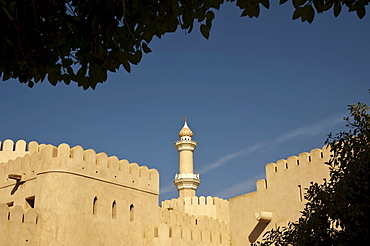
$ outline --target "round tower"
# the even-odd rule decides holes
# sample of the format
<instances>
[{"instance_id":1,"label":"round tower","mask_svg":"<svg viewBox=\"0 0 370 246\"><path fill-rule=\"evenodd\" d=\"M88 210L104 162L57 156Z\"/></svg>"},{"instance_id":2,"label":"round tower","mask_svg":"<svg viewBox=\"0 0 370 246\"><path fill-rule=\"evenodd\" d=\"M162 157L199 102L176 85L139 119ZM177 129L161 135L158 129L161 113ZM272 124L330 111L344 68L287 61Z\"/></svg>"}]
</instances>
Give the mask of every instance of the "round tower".
<instances>
[{"instance_id":1,"label":"round tower","mask_svg":"<svg viewBox=\"0 0 370 246\"><path fill-rule=\"evenodd\" d=\"M175 146L178 150L179 154L179 173L175 175L174 184L177 188L179 193L179 197L192 196L196 196L196 189L200 183L199 174L194 174L193 167L193 153L198 143L192 140L193 133L187 124L186 117L184 119L184 127L180 130L179 134L180 140L175 142Z\"/></svg>"}]
</instances>

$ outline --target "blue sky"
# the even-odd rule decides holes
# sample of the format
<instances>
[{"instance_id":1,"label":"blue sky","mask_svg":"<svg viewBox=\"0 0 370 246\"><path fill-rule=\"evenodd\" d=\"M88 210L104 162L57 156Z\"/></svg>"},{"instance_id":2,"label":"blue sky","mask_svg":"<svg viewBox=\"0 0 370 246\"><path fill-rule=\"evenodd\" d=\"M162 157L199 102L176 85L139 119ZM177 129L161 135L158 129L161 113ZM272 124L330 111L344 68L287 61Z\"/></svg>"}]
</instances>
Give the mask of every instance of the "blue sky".
<instances>
[{"instance_id":1,"label":"blue sky","mask_svg":"<svg viewBox=\"0 0 370 246\"><path fill-rule=\"evenodd\" d=\"M198 143L195 153L195 170L200 173L202 181L197 194L228 198L255 190L255 181L264 177L264 165L322 146L328 133L334 133L344 129L343 117L347 115L347 105L360 101L369 104L370 52L369 15L360 21L355 14L349 14L345 11L336 19L331 12L317 15L312 24L291 20L293 9L290 2L282 6L273 4L270 10L262 10L259 19L239 18L241 11L231 4L224 5L216 15L209 40L204 39L197 29L188 35L181 31L166 35L161 39L154 39L150 46L153 52L143 57L143 61L128 74L123 70L115 74L109 74L108 81L93 90L84 91L75 85L66 86L61 84L55 87L47 83L38 84L32 89L15 81L0 82L0 102L1 108L0 139L35 141L56 145L67 143L71 146L80 145L86 149L90 148L159 170L161 179L161 200L177 197L177 192L171 181L178 170L178 153L174 146L185 115Z\"/></svg>"}]
</instances>

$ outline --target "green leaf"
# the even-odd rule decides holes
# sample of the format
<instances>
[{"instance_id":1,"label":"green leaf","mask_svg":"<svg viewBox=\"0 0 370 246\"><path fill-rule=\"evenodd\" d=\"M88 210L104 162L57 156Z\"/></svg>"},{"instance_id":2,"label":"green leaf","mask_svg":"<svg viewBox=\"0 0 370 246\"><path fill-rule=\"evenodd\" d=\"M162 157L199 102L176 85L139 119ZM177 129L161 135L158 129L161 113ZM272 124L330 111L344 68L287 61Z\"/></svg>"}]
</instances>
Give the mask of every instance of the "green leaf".
<instances>
[{"instance_id":1,"label":"green leaf","mask_svg":"<svg viewBox=\"0 0 370 246\"><path fill-rule=\"evenodd\" d=\"M14 12L16 8L16 2L12 1L14 2L10 2L8 5L8 9L10 12Z\"/></svg>"},{"instance_id":2,"label":"green leaf","mask_svg":"<svg viewBox=\"0 0 370 246\"><path fill-rule=\"evenodd\" d=\"M54 86L56 86L56 85L58 81L58 75L54 72L56 71L52 71L52 72L48 74L48 79L50 83Z\"/></svg>"},{"instance_id":3,"label":"green leaf","mask_svg":"<svg viewBox=\"0 0 370 246\"><path fill-rule=\"evenodd\" d=\"M70 67L73 63L73 60L68 58L69 59L62 59L62 66L66 68L66 67Z\"/></svg>"},{"instance_id":4,"label":"green leaf","mask_svg":"<svg viewBox=\"0 0 370 246\"><path fill-rule=\"evenodd\" d=\"M258 18L260 13L260 9L259 5L255 5L253 9L252 7L252 12L249 16L250 18L254 17Z\"/></svg>"},{"instance_id":5,"label":"green leaf","mask_svg":"<svg viewBox=\"0 0 370 246\"><path fill-rule=\"evenodd\" d=\"M300 16L301 18L303 7L300 7L296 8L296 9L293 14L293 20L298 19Z\"/></svg>"},{"instance_id":6,"label":"green leaf","mask_svg":"<svg viewBox=\"0 0 370 246\"><path fill-rule=\"evenodd\" d=\"M361 19L365 16L366 12L366 11L365 7L360 7L362 8L357 9L357 14L360 19Z\"/></svg>"},{"instance_id":7,"label":"green leaf","mask_svg":"<svg viewBox=\"0 0 370 246\"><path fill-rule=\"evenodd\" d=\"M80 82L85 76L86 72L86 68L84 66L82 67L78 70L78 71L76 75L76 81Z\"/></svg>"},{"instance_id":8,"label":"green leaf","mask_svg":"<svg viewBox=\"0 0 370 246\"><path fill-rule=\"evenodd\" d=\"M150 28L148 27L144 32L142 36L144 40L148 43L150 43L151 39L152 41L153 36L153 32L152 28Z\"/></svg>"},{"instance_id":9,"label":"green leaf","mask_svg":"<svg viewBox=\"0 0 370 246\"><path fill-rule=\"evenodd\" d=\"M269 0L261 0L261 4L267 9L269 9L269 4L270 6Z\"/></svg>"},{"instance_id":10,"label":"green leaf","mask_svg":"<svg viewBox=\"0 0 370 246\"><path fill-rule=\"evenodd\" d=\"M146 43L142 43L142 47L144 52L147 53L153 52L152 51L148 46Z\"/></svg>"},{"instance_id":11,"label":"green leaf","mask_svg":"<svg viewBox=\"0 0 370 246\"><path fill-rule=\"evenodd\" d=\"M309 6L306 14L306 19L309 23L313 23L312 22L314 19L315 13L313 7L311 5L307 5L305 6Z\"/></svg>"},{"instance_id":12,"label":"green leaf","mask_svg":"<svg viewBox=\"0 0 370 246\"><path fill-rule=\"evenodd\" d=\"M209 30L206 25L202 24L201 23L200 30L200 31L204 38L205 37L207 40L209 37Z\"/></svg>"},{"instance_id":13,"label":"green leaf","mask_svg":"<svg viewBox=\"0 0 370 246\"><path fill-rule=\"evenodd\" d=\"M250 9L251 8L246 8L248 9L244 9L241 15L241 17L243 17L249 15Z\"/></svg>"},{"instance_id":14,"label":"green leaf","mask_svg":"<svg viewBox=\"0 0 370 246\"><path fill-rule=\"evenodd\" d=\"M3 76L2 80L3 78L3 81L5 81L9 79L11 77L12 73L10 72L4 72Z\"/></svg>"},{"instance_id":15,"label":"green leaf","mask_svg":"<svg viewBox=\"0 0 370 246\"><path fill-rule=\"evenodd\" d=\"M28 85L31 89L34 85L34 82L32 81L28 81Z\"/></svg>"},{"instance_id":16,"label":"green leaf","mask_svg":"<svg viewBox=\"0 0 370 246\"><path fill-rule=\"evenodd\" d=\"M341 2L339 2L335 4L334 7L334 15L335 17L339 16L339 15L341 11L342 7L340 3Z\"/></svg>"},{"instance_id":17,"label":"green leaf","mask_svg":"<svg viewBox=\"0 0 370 246\"><path fill-rule=\"evenodd\" d=\"M131 72L131 68L129 62L126 60L125 60L121 61L121 62L125 70L129 73Z\"/></svg>"},{"instance_id":18,"label":"green leaf","mask_svg":"<svg viewBox=\"0 0 370 246\"><path fill-rule=\"evenodd\" d=\"M297 8L305 3L307 0L293 0L293 5L296 9Z\"/></svg>"},{"instance_id":19,"label":"green leaf","mask_svg":"<svg viewBox=\"0 0 370 246\"><path fill-rule=\"evenodd\" d=\"M332 1L328 2L328 3L323 5L323 11L327 11L328 10L333 6L333 2Z\"/></svg>"},{"instance_id":20,"label":"green leaf","mask_svg":"<svg viewBox=\"0 0 370 246\"><path fill-rule=\"evenodd\" d=\"M129 61L133 64L137 65L141 60L142 56L142 52L139 50L137 50L133 56L132 54L129 58Z\"/></svg>"},{"instance_id":21,"label":"green leaf","mask_svg":"<svg viewBox=\"0 0 370 246\"><path fill-rule=\"evenodd\" d=\"M206 18L212 20L215 18L215 15L213 11L208 11L206 14Z\"/></svg>"},{"instance_id":22,"label":"green leaf","mask_svg":"<svg viewBox=\"0 0 370 246\"><path fill-rule=\"evenodd\" d=\"M69 85L71 81L71 76L68 74L64 74L63 76L63 80L67 86L68 85Z\"/></svg>"}]
</instances>

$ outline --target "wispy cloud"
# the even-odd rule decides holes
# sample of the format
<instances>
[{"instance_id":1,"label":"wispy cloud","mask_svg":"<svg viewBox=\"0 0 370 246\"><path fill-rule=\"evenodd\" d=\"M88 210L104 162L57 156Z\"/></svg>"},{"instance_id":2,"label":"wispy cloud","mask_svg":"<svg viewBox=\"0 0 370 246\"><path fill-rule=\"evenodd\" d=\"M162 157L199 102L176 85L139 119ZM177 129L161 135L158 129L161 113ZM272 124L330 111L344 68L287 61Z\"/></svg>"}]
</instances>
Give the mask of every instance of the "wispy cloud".
<instances>
[{"instance_id":1,"label":"wispy cloud","mask_svg":"<svg viewBox=\"0 0 370 246\"><path fill-rule=\"evenodd\" d=\"M257 180L265 178L264 177L264 173L260 173L246 180L242 181L239 182L227 188L222 190L215 194L215 196L220 197L228 198L237 196L251 190L255 190L255 184Z\"/></svg>"},{"instance_id":2,"label":"wispy cloud","mask_svg":"<svg viewBox=\"0 0 370 246\"><path fill-rule=\"evenodd\" d=\"M343 116L345 113L335 115L331 117L325 119L315 124L308 126L301 127L285 133L268 142L265 146L271 146L285 142L298 137L318 135L328 131L332 127L343 121ZM246 180L241 181L237 183L218 192L216 196L228 198L243 194L251 190L255 190L255 182L260 179L264 178L265 173L260 173ZM205 166L204 169L209 171L219 166L227 164L223 161L222 164L217 166L213 163ZM256 150L259 148L246 148L251 150L249 153L253 152L252 150ZM237 153L245 153L242 151L238 151ZM235 155L234 159L235 158L240 155ZM232 155L227 155L223 157L231 156ZM260 146L256 144L252 146ZM233 158L228 158L229 161ZM219 160L223 159L222 156Z\"/></svg>"},{"instance_id":3,"label":"wispy cloud","mask_svg":"<svg viewBox=\"0 0 370 246\"><path fill-rule=\"evenodd\" d=\"M262 141L254 144L246 148L223 156L218 159L214 162L206 165L202 167L198 170L195 171L198 173L206 173L212 170L225 165L230 161L239 157L248 155L268 146L271 146L282 143L298 137L318 135L327 132L330 128L339 123L343 121L343 117L345 114L344 112L325 119L315 124L298 128L280 135L277 137L269 141Z\"/></svg>"},{"instance_id":4,"label":"wispy cloud","mask_svg":"<svg viewBox=\"0 0 370 246\"><path fill-rule=\"evenodd\" d=\"M166 185L162 188L161 187L160 193L163 194L169 193L174 191L175 190L174 187L173 183L170 183Z\"/></svg>"},{"instance_id":5,"label":"wispy cloud","mask_svg":"<svg viewBox=\"0 0 370 246\"><path fill-rule=\"evenodd\" d=\"M327 118L322 121L312 125L299 128L293 130L285 133L275 138L272 144L276 144L284 142L292 139L297 137L306 136L311 136L321 134L326 132L327 134L327 130L333 126L341 122L343 122L343 117L344 113L343 113Z\"/></svg>"},{"instance_id":6,"label":"wispy cloud","mask_svg":"<svg viewBox=\"0 0 370 246\"><path fill-rule=\"evenodd\" d=\"M203 174L211 171L217 168L228 164L232 160L240 157L244 157L264 148L282 143L291 140L295 138L306 136L312 136L320 134L327 133L331 127L332 127L343 121L343 118L346 112L335 115L331 117L325 119L315 124L298 128L280 135L273 139L269 141L261 141L241 150L225 155L217 159L216 161L206 165L194 172ZM255 188L255 182L259 179L263 179L265 174L261 173L248 179L237 183L229 187L222 190L216 194L216 196L223 197L232 197L246 192ZM161 189L161 194L172 192L174 189L173 183L169 183Z\"/></svg>"},{"instance_id":7,"label":"wispy cloud","mask_svg":"<svg viewBox=\"0 0 370 246\"><path fill-rule=\"evenodd\" d=\"M196 170L196 173L203 173L203 174L212 170L216 168L224 165L231 160L241 156L244 156L254 152L260 149L267 145L266 144L265 142L259 142L245 149L228 154L219 158L219 159L212 163L204 166L204 167L198 170Z\"/></svg>"}]
</instances>

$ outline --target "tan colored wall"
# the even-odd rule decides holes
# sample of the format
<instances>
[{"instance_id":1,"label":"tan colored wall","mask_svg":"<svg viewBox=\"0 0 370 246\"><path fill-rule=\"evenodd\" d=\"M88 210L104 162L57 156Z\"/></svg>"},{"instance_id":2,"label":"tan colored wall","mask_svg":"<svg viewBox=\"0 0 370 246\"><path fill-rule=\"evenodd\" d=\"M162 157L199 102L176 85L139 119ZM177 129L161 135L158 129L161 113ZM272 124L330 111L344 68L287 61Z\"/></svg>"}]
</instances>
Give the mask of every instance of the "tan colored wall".
<instances>
[{"instance_id":1,"label":"tan colored wall","mask_svg":"<svg viewBox=\"0 0 370 246\"><path fill-rule=\"evenodd\" d=\"M39 176L38 181L50 189L45 189L39 195L37 209L43 211L39 217L38 245L142 245L144 226L148 224L154 224L155 220L155 216L148 216L148 211L156 211L158 199L156 194L146 193L113 184L64 173L51 173ZM130 206L134 206L133 220L131 219ZM97 197L95 215L93 211L94 201ZM113 202L116 202L115 217L113 214ZM77 190L76 191L76 187L81 187Z\"/></svg>"},{"instance_id":2,"label":"tan colored wall","mask_svg":"<svg viewBox=\"0 0 370 246\"><path fill-rule=\"evenodd\" d=\"M226 200L221 198L208 196L206 197L203 196L199 197L194 196L192 197L180 197L176 199L166 200L162 202L161 207L189 214L189 215L202 216L204 215L209 217L223 221L228 223L229 219L229 202Z\"/></svg>"},{"instance_id":3,"label":"tan colored wall","mask_svg":"<svg viewBox=\"0 0 370 246\"><path fill-rule=\"evenodd\" d=\"M257 191L236 197L230 199L230 219L231 245L236 246L245 245L260 239L264 232L279 225L286 225L288 221L296 221L300 216L300 212L304 207L305 201L302 196L305 190L310 184L310 182L317 182L321 183L324 178L329 178L329 171L328 166L323 164L330 159L330 151L325 147L322 149L315 149L308 153L301 153L298 157L294 156L290 157L286 160L281 160L276 163L271 163L266 166L266 180L260 180L256 182ZM262 211L272 212L272 221L268 223L257 221L255 214Z\"/></svg>"},{"instance_id":4,"label":"tan colored wall","mask_svg":"<svg viewBox=\"0 0 370 246\"><path fill-rule=\"evenodd\" d=\"M9 207L4 203L0 203L0 231L1 235L0 240L0 246L22 246L24 245L37 246L36 242L35 237L37 218L36 211L33 209L22 210L24 209L20 206Z\"/></svg>"},{"instance_id":5,"label":"tan colored wall","mask_svg":"<svg viewBox=\"0 0 370 246\"><path fill-rule=\"evenodd\" d=\"M30 142L27 146L27 143L23 140L18 140L15 144L12 140L8 139L2 142L0 140L0 163L6 162L10 160L14 160L18 157L23 157L25 154L30 153L37 151L38 151L39 147L42 147L46 145L43 145L39 146L37 142Z\"/></svg>"},{"instance_id":6,"label":"tan colored wall","mask_svg":"<svg viewBox=\"0 0 370 246\"><path fill-rule=\"evenodd\" d=\"M230 245L230 241L228 228L228 224L223 221L218 220L204 216L197 217L193 215L184 214L184 213L164 208L160 208L158 211L159 224L147 226L145 232L145 245L152 246L183 246L192 245L196 246L215 245Z\"/></svg>"},{"instance_id":7,"label":"tan colored wall","mask_svg":"<svg viewBox=\"0 0 370 246\"><path fill-rule=\"evenodd\" d=\"M45 146L39 151L32 152L0 165L0 201L19 208L29 206L25 199L29 197L35 197L35 209L38 213L38 221L34 236L35 245L143 245L145 225L154 224L157 220L156 216L148 216L148 211L157 211L158 207L159 173L155 170L143 166L139 167L136 163L130 163L126 160L119 161L116 157L109 157L103 153L97 154L92 150L83 150L79 145L71 149L68 145L63 144L58 147L49 145ZM7 177L12 173L23 175L20 183ZM98 199L96 213L93 214L94 197ZM1 226L8 227L12 230L8 223L0 222Z\"/></svg>"}]
</instances>

